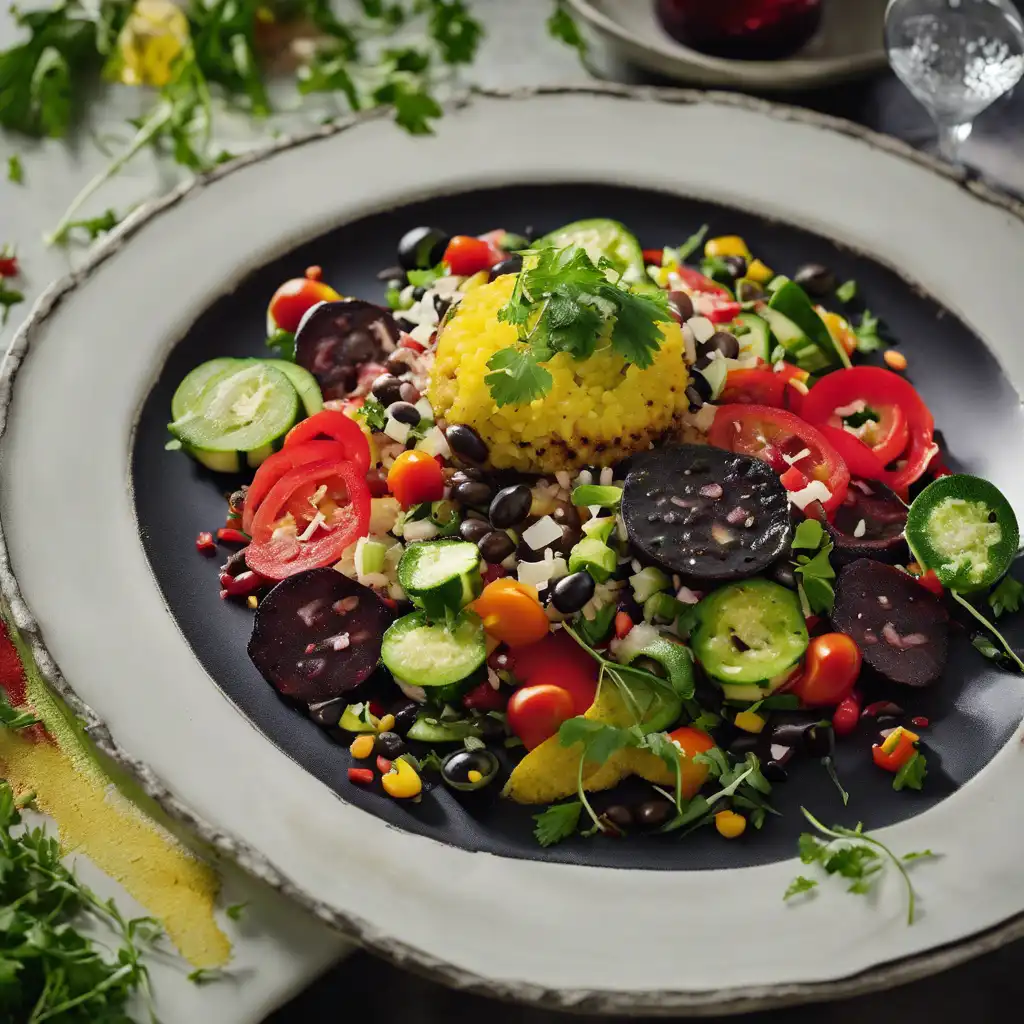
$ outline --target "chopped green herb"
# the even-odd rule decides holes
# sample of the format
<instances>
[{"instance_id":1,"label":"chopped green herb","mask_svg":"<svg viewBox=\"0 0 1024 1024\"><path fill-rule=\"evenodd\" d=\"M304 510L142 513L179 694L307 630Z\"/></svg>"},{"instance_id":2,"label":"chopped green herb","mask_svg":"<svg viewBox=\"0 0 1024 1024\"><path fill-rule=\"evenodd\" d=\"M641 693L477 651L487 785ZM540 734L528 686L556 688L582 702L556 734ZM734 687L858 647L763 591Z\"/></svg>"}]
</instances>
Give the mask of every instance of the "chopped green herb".
<instances>
[{"instance_id":1,"label":"chopped green herb","mask_svg":"<svg viewBox=\"0 0 1024 1024\"><path fill-rule=\"evenodd\" d=\"M885 344L878 332L879 320L870 311L865 310L859 325L854 328L858 352L862 354L868 354L882 348Z\"/></svg>"},{"instance_id":2,"label":"chopped green herb","mask_svg":"<svg viewBox=\"0 0 1024 1024\"><path fill-rule=\"evenodd\" d=\"M13 154L8 157L8 165L7 178L9 182L16 184L22 184L24 181L24 173L23 166L19 157L17 154Z\"/></svg>"},{"instance_id":3,"label":"chopped green herb","mask_svg":"<svg viewBox=\"0 0 1024 1024\"><path fill-rule=\"evenodd\" d=\"M808 518L801 521L795 531L791 546L795 551L804 549L815 551L820 547L825 534L821 523L814 519Z\"/></svg>"},{"instance_id":4,"label":"chopped green herb","mask_svg":"<svg viewBox=\"0 0 1024 1024\"><path fill-rule=\"evenodd\" d=\"M898 791L908 788L919 791L923 789L924 780L927 774L927 763L925 755L917 750L912 756L897 772L893 782L893 790Z\"/></svg>"},{"instance_id":5,"label":"chopped green herb","mask_svg":"<svg viewBox=\"0 0 1024 1024\"><path fill-rule=\"evenodd\" d=\"M802 554L797 557L794 570L799 577L800 591L812 614L829 614L833 610L835 598L834 586L835 572L829 559L833 546L820 524L814 523L818 527L820 547L812 557ZM799 525L802 528L815 520L806 520Z\"/></svg>"},{"instance_id":6,"label":"chopped green herb","mask_svg":"<svg viewBox=\"0 0 1024 1024\"><path fill-rule=\"evenodd\" d=\"M228 918L234 921L239 921L243 915L248 906L248 902L233 904L226 907L225 912Z\"/></svg>"},{"instance_id":7,"label":"chopped green herb","mask_svg":"<svg viewBox=\"0 0 1024 1024\"><path fill-rule=\"evenodd\" d=\"M797 876L791 883L782 898L786 901L797 895L810 892L818 886L818 881L802 876Z\"/></svg>"},{"instance_id":8,"label":"chopped green herb","mask_svg":"<svg viewBox=\"0 0 1024 1024\"><path fill-rule=\"evenodd\" d=\"M833 783L840 794L844 806L847 806L849 801L849 794L845 789L840 781L834 760L831 756L822 757L822 762Z\"/></svg>"},{"instance_id":9,"label":"chopped green herb","mask_svg":"<svg viewBox=\"0 0 1024 1024\"><path fill-rule=\"evenodd\" d=\"M18 290L11 288L7 286L3 277L0 277L0 328L6 325L9 317L10 309L14 306L24 301L24 294Z\"/></svg>"},{"instance_id":10,"label":"chopped green herb","mask_svg":"<svg viewBox=\"0 0 1024 1024\"><path fill-rule=\"evenodd\" d=\"M409 284L415 287L419 287L428 288L446 274L446 266L442 263L430 269L422 270L412 270L408 271L407 276Z\"/></svg>"},{"instance_id":11,"label":"chopped green herb","mask_svg":"<svg viewBox=\"0 0 1024 1024\"><path fill-rule=\"evenodd\" d=\"M115 229L120 219L113 209L107 209L104 213L96 217L84 219L66 221L61 227L61 240L65 240L75 232L82 232L90 242L95 240L101 235Z\"/></svg>"},{"instance_id":12,"label":"chopped green herb","mask_svg":"<svg viewBox=\"0 0 1024 1024\"><path fill-rule=\"evenodd\" d=\"M588 44L568 10L564 0L556 0L556 7L547 22L548 32L553 38L575 49L583 61L588 56Z\"/></svg>"},{"instance_id":13,"label":"chopped green herb","mask_svg":"<svg viewBox=\"0 0 1024 1024\"><path fill-rule=\"evenodd\" d=\"M356 412L356 416L365 422L370 429L376 431L382 431L386 425L387 419L386 410L382 402L373 395L369 395Z\"/></svg>"},{"instance_id":14,"label":"chopped green herb","mask_svg":"<svg viewBox=\"0 0 1024 1024\"><path fill-rule=\"evenodd\" d=\"M988 596L988 603L997 619L1005 613L1015 613L1020 609L1022 598L1024 598L1024 585L1008 574L996 586Z\"/></svg>"},{"instance_id":15,"label":"chopped green herb","mask_svg":"<svg viewBox=\"0 0 1024 1024\"><path fill-rule=\"evenodd\" d=\"M839 286L836 290L836 296L841 303L848 304L856 297L858 289L857 284L855 280L848 280Z\"/></svg>"},{"instance_id":16,"label":"chopped green herb","mask_svg":"<svg viewBox=\"0 0 1024 1024\"><path fill-rule=\"evenodd\" d=\"M536 822L534 834L539 844L544 847L555 844L571 836L577 831L583 808L582 802L574 801L569 803L553 805L532 819Z\"/></svg>"}]
</instances>

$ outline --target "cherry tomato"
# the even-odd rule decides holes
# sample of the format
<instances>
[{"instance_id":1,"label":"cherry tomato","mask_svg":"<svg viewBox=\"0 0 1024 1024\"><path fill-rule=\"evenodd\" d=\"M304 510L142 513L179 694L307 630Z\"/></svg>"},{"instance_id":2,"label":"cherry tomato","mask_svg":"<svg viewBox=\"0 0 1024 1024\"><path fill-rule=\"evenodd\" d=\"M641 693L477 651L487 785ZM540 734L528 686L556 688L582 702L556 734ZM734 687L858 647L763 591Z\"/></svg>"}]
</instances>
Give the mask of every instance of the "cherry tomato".
<instances>
[{"instance_id":1,"label":"cherry tomato","mask_svg":"<svg viewBox=\"0 0 1024 1024\"><path fill-rule=\"evenodd\" d=\"M840 633L827 633L813 638L808 647L803 670L792 690L800 699L803 704L809 707L823 707L839 705L851 693L860 673L862 658L860 650L850 636Z\"/></svg>"},{"instance_id":2,"label":"cherry tomato","mask_svg":"<svg viewBox=\"0 0 1024 1024\"><path fill-rule=\"evenodd\" d=\"M683 726L669 733L669 738L682 748L683 754L680 760L682 794L685 799L692 799L699 791L707 779L709 766L692 761L694 756L705 752L715 746L715 741L708 733L690 726Z\"/></svg>"},{"instance_id":3,"label":"cherry tomato","mask_svg":"<svg viewBox=\"0 0 1024 1024\"><path fill-rule=\"evenodd\" d=\"M268 316L275 328L292 333L296 332L303 317L313 306L321 302L341 300L341 296L332 288L321 281L304 277L289 280L282 284L273 295L268 308Z\"/></svg>"},{"instance_id":4,"label":"cherry tomato","mask_svg":"<svg viewBox=\"0 0 1024 1024\"><path fill-rule=\"evenodd\" d=\"M489 582L480 596L470 606L480 617L488 634L514 648L533 644L543 638L549 631L550 624L535 588L517 580L505 577Z\"/></svg>"},{"instance_id":5,"label":"cherry tomato","mask_svg":"<svg viewBox=\"0 0 1024 1024\"><path fill-rule=\"evenodd\" d=\"M246 549L246 561L249 568L270 579L280 580L304 570L326 566L338 561L346 548L368 532L370 513L370 493L363 476L352 463L323 461L300 465L288 471L275 483L259 506L252 524L252 542Z\"/></svg>"},{"instance_id":6,"label":"cherry tomato","mask_svg":"<svg viewBox=\"0 0 1024 1024\"><path fill-rule=\"evenodd\" d=\"M822 378L811 390L804 402L802 413L809 422L842 426L842 419L836 411L860 402L881 416L875 429L877 436L864 436L884 464L898 458L902 465L894 472L888 472L880 479L895 491L902 492L923 475L937 448L934 442L934 421L931 413L917 391L903 376L882 368L861 366L837 371Z\"/></svg>"},{"instance_id":7,"label":"cherry tomato","mask_svg":"<svg viewBox=\"0 0 1024 1024\"><path fill-rule=\"evenodd\" d=\"M442 500L444 493L444 480L441 467L433 457L425 452L412 450L403 452L396 458L388 473L387 481L389 490L405 510L419 503Z\"/></svg>"},{"instance_id":8,"label":"cherry tomato","mask_svg":"<svg viewBox=\"0 0 1024 1024\"><path fill-rule=\"evenodd\" d=\"M784 408L787 382L781 373L776 373L771 369L733 369L728 372L724 389L718 401L722 404L751 404L779 408Z\"/></svg>"},{"instance_id":9,"label":"cherry tomato","mask_svg":"<svg viewBox=\"0 0 1024 1024\"><path fill-rule=\"evenodd\" d=\"M707 440L713 446L760 458L779 472L785 472L787 464L784 455L792 459L804 451L808 452L791 463L809 479L820 481L828 487L831 497L823 504L827 512L841 505L848 489L850 473L842 458L818 430L790 412L765 406L734 404L718 406Z\"/></svg>"},{"instance_id":10,"label":"cherry tomato","mask_svg":"<svg viewBox=\"0 0 1024 1024\"><path fill-rule=\"evenodd\" d=\"M572 699L574 715L583 715L592 705L596 697L598 669L597 662L563 630L549 633L537 642L517 648L509 653L510 670L523 685L557 685L566 690Z\"/></svg>"},{"instance_id":11,"label":"cherry tomato","mask_svg":"<svg viewBox=\"0 0 1024 1024\"><path fill-rule=\"evenodd\" d=\"M370 461L369 443L362 429L354 419L339 410L325 409L293 426L286 436L283 447L287 448L301 445L315 440L326 439L343 445L347 451L346 459L354 463L364 475L369 469Z\"/></svg>"},{"instance_id":12,"label":"cherry tomato","mask_svg":"<svg viewBox=\"0 0 1024 1024\"><path fill-rule=\"evenodd\" d=\"M519 688L510 698L507 708L507 723L511 731L521 740L529 752L557 733L558 729L563 722L574 716L572 699L569 693L559 686L544 684Z\"/></svg>"},{"instance_id":13,"label":"cherry tomato","mask_svg":"<svg viewBox=\"0 0 1024 1024\"><path fill-rule=\"evenodd\" d=\"M454 276L471 276L479 271L487 270L500 260L500 253L491 243L484 239L461 235L456 235L449 241L443 259Z\"/></svg>"}]
</instances>

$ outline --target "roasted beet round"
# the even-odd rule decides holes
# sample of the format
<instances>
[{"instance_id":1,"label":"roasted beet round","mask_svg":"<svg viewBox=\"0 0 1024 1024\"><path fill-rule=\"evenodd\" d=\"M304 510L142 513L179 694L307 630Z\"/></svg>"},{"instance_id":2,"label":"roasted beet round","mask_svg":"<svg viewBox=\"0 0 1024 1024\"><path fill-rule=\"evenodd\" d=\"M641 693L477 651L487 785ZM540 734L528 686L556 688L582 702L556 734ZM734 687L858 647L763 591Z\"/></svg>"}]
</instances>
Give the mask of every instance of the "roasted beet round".
<instances>
[{"instance_id":1,"label":"roasted beet round","mask_svg":"<svg viewBox=\"0 0 1024 1024\"><path fill-rule=\"evenodd\" d=\"M261 674L285 697L308 703L318 703L338 697L357 687L373 673L379 661L383 634L394 616L373 591L328 567L298 573L277 584L259 604L247 652Z\"/></svg>"},{"instance_id":2,"label":"roasted beet round","mask_svg":"<svg viewBox=\"0 0 1024 1024\"><path fill-rule=\"evenodd\" d=\"M633 458L625 483L621 509L631 544L643 555L696 582L729 581L751 577L767 568L787 551L792 534L788 497L775 472L761 460L701 445L682 445L651 450Z\"/></svg>"},{"instance_id":3,"label":"roasted beet round","mask_svg":"<svg viewBox=\"0 0 1024 1024\"><path fill-rule=\"evenodd\" d=\"M892 490L880 482L853 480L843 502L836 510L833 524L826 524L840 561L849 561L858 558L869 558L894 564L905 561L908 550L904 534L907 520L907 507Z\"/></svg>"},{"instance_id":4,"label":"roasted beet round","mask_svg":"<svg viewBox=\"0 0 1024 1024\"><path fill-rule=\"evenodd\" d=\"M927 686L939 677L947 660L948 636L948 613L938 598L901 570L869 559L858 559L842 569L838 577L832 622L836 629L849 635L860 646L865 662L876 671L894 682L916 687Z\"/></svg>"},{"instance_id":5,"label":"roasted beet round","mask_svg":"<svg viewBox=\"0 0 1024 1024\"><path fill-rule=\"evenodd\" d=\"M325 399L342 398L356 388L359 366L369 362L384 363L394 350L400 336L400 329L394 318L384 309L371 303L353 299L322 303L310 310L300 323L296 336L296 361L314 375L320 384Z\"/></svg>"}]
</instances>

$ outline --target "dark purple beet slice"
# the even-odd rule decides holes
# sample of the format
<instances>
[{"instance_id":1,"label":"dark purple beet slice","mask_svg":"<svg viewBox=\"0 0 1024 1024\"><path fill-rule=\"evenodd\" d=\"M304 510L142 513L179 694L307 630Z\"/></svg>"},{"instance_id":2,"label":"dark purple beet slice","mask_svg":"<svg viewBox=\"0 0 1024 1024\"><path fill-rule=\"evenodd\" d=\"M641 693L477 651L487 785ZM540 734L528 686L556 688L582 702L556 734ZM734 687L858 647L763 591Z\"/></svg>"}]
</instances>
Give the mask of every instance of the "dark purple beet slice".
<instances>
[{"instance_id":1,"label":"dark purple beet slice","mask_svg":"<svg viewBox=\"0 0 1024 1024\"><path fill-rule=\"evenodd\" d=\"M838 577L832 622L836 629L851 636L861 649L866 663L876 671L894 682L916 687L927 686L939 677L947 660L948 634L948 614L942 602L907 574L891 566L868 559L858 559L842 569Z\"/></svg>"},{"instance_id":2,"label":"dark purple beet slice","mask_svg":"<svg viewBox=\"0 0 1024 1024\"><path fill-rule=\"evenodd\" d=\"M394 617L374 591L348 578L332 568L320 568L298 573L277 584L258 606L247 652L261 674L285 697L311 704L337 698L358 686L373 673L379 661L383 634Z\"/></svg>"},{"instance_id":3,"label":"dark purple beet slice","mask_svg":"<svg viewBox=\"0 0 1024 1024\"><path fill-rule=\"evenodd\" d=\"M788 497L775 472L761 460L702 445L681 445L659 448L636 456L630 461L622 502L622 512L630 542L639 553L696 583L729 581L746 578L761 572L788 551L792 530Z\"/></svg>"},{"instance_id":4,"label":"dark purple beet slice","mask_svg":"<svg viewBox=\"0 0 1024 1024\"><path fill-rule=\"evenodd\" d=\"M360 366L370 362L383 363L395 348L401 333L397 322L387 311L371 303L355 299L321 303L309 311L300 324L296 336L296 361L315 376L320 384L325 399L343 398L356 388Z\"/></svg>"},{"instance_id":5,"label":"dark purple beet slice","mask_svg":"<svg viewBox=\"0 0 1024 1024\"><path fill-rule=\"evenodd\" d=\"M905 562L908 551L904 535L908 509L893 491L880 482L853 480L850 485L844 502L837 508L833 523L827 525L840 561L849 561L855 558L869 558L893 564Z\"/></svg>"}]
</instances>

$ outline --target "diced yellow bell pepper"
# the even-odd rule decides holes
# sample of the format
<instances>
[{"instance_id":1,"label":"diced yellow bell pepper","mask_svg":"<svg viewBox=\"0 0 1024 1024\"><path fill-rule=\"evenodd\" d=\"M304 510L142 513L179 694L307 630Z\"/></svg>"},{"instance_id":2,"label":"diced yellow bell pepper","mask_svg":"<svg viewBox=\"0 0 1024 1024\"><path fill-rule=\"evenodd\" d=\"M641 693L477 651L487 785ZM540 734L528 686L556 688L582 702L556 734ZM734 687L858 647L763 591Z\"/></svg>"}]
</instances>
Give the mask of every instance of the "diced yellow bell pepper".
<instances>
[{"instance_id":1,"label":"diced yellow bell pepper","mask_svg":"<svg viewBox=\"0 0 1024 1024\"><path fill-rule=\"evenodd\" d=\"M760 284L767 284L776 276L774 271L758 259L753 259L748 265L746 277Z\"/></svg>"},{"instance_id":2,"label":"diced yellow bell pepper","mask_svg":"<svg viewBox=\"0 0 1024 1024\"><path fill-rule=\"evenodd\" d=\"M752 711L746 710L737 713L734 720L734 725L738 728L748 733L755 734L761 733L766 724L766 720L760 715Z\"/></svg>"},{"instance_id":3,"label":"diced yellow bell pepper","mask_svg":"<svg viewBox=\"0 0 1024 1024\"><path fill-rule=\"evenodd\" d=\"M749 258L750 252L745 240L739 236L720 236L707 241L705 245L705 256L709 258L722 258L730 256Z\"/></svg>"}]
</instances>

